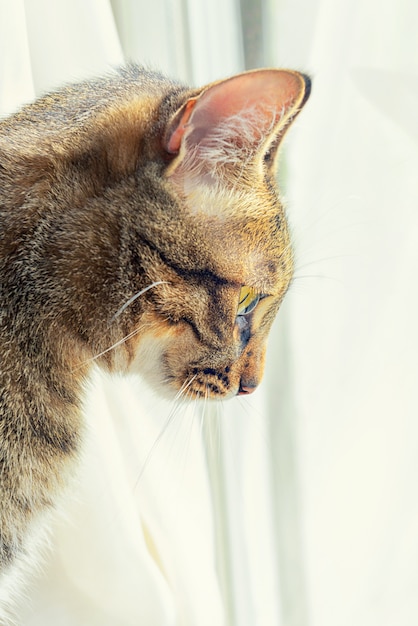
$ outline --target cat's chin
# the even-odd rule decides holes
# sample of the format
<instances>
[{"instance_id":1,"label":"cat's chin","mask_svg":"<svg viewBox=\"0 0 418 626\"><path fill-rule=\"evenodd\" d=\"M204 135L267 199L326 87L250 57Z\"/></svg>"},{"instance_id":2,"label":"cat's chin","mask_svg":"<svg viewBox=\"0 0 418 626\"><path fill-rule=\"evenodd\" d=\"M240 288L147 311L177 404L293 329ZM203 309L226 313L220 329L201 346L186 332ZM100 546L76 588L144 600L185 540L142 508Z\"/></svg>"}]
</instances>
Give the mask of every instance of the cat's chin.
<instances>
[{"instance_id":1,"label":"cat's chin","mask_svg":"<svg viewBox=\"0 0 418 626\"><path fill-rule=\"evenodd\" d=\"M242 375L240 359L234 364L214 367L190 365L184 364L176 368L171 367L168 362L166 346L156 347L156 342L149 342L147 338L142 340L135 358L130 364L129 373L140 376L152 392L169 401L181 401L185 403L208 400L217 402L252 393L256 388L261 376L259 371L257 376L246 379Z\"/></svg>"},{"instance_id":2,"label":"cat's chin","mask_svg":"<svg viewBox=\"0 0 418 626\"><path fill-rule=\"evenodd\" d=\"M197 388L193 387L193 383L188 383L187 379L183 383L174 379L168 382L162 378L160 381L154 371L150 376L148 372L140 372L141 378L147 385L151 392L168 401L180 401L185 404L194 403L198 401L206 402L207 401L219 402L233 398L239 394L239 387L222 392L215 392L208 384L204 390L202 387Z\"/></svg>"},{"instance_id":3,"label":"cat's chin","mask_svg":"<svg viewBox=\"0 0 418 626\"><path fill-rule=\"evenodd\" d=\"M196 400L208 400L219 401L233 398L240 393L240 378L238 374L233 372L234 366L215 367L190 365L178 356L179 350L172 351L177 357L170 359L169 354L172 346L170 333L165 336L161 333L157 342L154 335L150 334L142 337L137 345L134 359L130 362L128 370L130 374L139 375L153 392L169 401L178 400L185 402L196 402Z\"/></svg>"},{"instance_id":4,"label":"cat's chin","mask_svg":"<svg viewBox=\"0 0 418 626\"><path fill-rule=\"evenodd\" d=\"M185 402L208 401L219 401L228 400L240 394L241 388L239 382L234 382L235 377L231 378L230 367L216 369L209 367L202 368L190 367L185 367L181 374L170 373L162 367L160 362L158 367L152 368L148 367L140 372L142 376L150 387L161 396L170 400L180 400Z\"/></svg>"}]
</instances>

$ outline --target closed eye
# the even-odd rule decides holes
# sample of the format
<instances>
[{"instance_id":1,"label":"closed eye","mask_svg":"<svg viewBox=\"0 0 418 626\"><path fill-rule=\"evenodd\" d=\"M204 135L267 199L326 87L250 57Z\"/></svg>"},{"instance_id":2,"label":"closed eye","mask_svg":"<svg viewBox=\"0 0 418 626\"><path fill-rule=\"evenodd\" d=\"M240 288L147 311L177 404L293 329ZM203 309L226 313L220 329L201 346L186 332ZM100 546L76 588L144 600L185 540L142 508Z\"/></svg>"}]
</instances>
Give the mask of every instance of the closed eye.
<instances>
[{"instance_id":1,"label":"closed eye","mask_svg":"<svg viewBox=\"0 0 418 626\"><path fill-rule=\"evenodd\" d=\"M246 286L242 286L240 292L238 305L237 312L237 316L244 316L250 314L255 308L258 304L261 298L261 296L254 288Z\"/></svg>"}]
</instances>

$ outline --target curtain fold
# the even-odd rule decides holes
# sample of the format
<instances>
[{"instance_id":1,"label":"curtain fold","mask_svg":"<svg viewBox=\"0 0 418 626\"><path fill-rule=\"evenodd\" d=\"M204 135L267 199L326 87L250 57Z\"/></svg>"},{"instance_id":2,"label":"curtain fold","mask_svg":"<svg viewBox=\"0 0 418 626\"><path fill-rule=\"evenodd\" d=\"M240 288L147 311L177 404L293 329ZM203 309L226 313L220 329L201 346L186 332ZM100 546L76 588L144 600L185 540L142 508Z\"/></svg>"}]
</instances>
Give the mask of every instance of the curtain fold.
<instances>
[{"instance_id":1,"label":"curtain fold","mask_svg":"<svg viewBox=\"0 0 418 626\"><path fill-rule=\"evenodd\" d=\"M22 103L30 101L34 98L35 92L31 69L31 61L26 29L26 16L23 0L17 0L13 3L0 3L0 82L1 86L0 93L0 111L3 116L13 112Z\"/></svg>"}]
</instances>

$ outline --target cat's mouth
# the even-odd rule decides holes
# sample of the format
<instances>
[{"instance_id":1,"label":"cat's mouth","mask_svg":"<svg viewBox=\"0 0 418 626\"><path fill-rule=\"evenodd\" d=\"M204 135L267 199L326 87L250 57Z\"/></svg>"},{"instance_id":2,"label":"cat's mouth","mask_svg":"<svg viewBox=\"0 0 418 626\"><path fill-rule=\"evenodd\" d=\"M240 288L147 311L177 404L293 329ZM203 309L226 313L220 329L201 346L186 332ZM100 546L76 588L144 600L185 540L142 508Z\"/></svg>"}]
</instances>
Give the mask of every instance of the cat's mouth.
<instances>
[{"instance_id":1,"label":"cat's mouth","mask_svg":"<svg viewBox=\"0 0 418 626\"><path fill-rule=\"evenodd\" d=\"M142 374L152 387L157 388L168 397L185 400L220 400L229 399L239 395L247 395L255 391L262 376L264 357L253 359L253 351L247 351L244 358L230 364L216 367L206 366L186 365L174 372L168 361L167 354L163 354L153 362L148 359L149 367L140 369Z\"/></svg>"},{"instance_id":2,"label":"cat's mouth","mask_svg":"<svg viewBox=\"0 0 418 626\"><path fill-rule=\"evenodd\" d=\"M252 350L248 350L234 363L220 368L206 367L192 367L188 369L183 378L184 381L185 395L196 398L209 399L222 399L231 398L237 395L247 395L252 393L256 389L261 378L264 367L264 350L259 356L255 358Z\"/></svg>"},{"instance_id":3,"label":"cat's mouth","mask_svg":"<svg viewBox=\"0 0 418 626\"><path fill-rule=\"evenodd\" d=\"M214 398L225 397L230 395L234 395L234 387L231 383L230 373L231 369L227 366L219 371L209 367L201 369L195 367L191 369L186 378L190 383L187 390L189 395L205 399L209 397Z\"/></svg>"},{"instance_id":4,"label":"cat's mouth","mask_svg":"<svg viewBox=\"0 0 418 626\"><path fill-rule=\"evenodd\" d=\"M140 373L152 388L156 389L169 399L193 400L200 399L222 400L252 393L257 387L262 377L264 366L265 343L262 338L253 336L243 349L235 344L219 349L202 353L202 346L198 345L192 331L186 326L180 329L168 325L159 336L156 343L155 330L142 337L135 351L135 356L129 367L130 371Z\"/></svg>"},{"instance_id":5,"label":"cat's mouth","mask_svg":"<svg viewBox=\"0 0 418 626\"><path fill-rule=\"evenodd\" d=\"M194 398L207 399L224 399L240 395L248 395L257 389L257 384L252 381L248 381L241 379L238 384L232 385L227 375L220 372L215 375L205 375L195 374L184 387L186 396Z\"/></svg>"}]
</instances>

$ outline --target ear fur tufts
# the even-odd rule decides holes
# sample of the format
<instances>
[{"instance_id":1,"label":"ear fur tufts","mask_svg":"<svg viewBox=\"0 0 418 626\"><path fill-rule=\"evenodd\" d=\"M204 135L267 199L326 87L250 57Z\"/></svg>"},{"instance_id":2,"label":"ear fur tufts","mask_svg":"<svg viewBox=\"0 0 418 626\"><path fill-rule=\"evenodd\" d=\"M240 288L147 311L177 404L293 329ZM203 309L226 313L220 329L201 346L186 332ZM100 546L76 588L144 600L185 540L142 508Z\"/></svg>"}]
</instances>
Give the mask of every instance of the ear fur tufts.
<instances>
[{"instance_id":1,"label":"ear fur tufts","mask_svg":"<svg viewBox=\"0 0 418 626\"><path fill-rule=\"evenodd\" d=\"M308 98L310 90L310 79L300 73L290 70L264 69L246 72L225 80L214 83L204 88L198 96L190 99L176 114L170 126L166 147L169 153L178 155L171 164L167 175L186 175L191 172L213 176L216 170L224 166L247 163L256 157L266 144L274 140L277 144Z\"/></svg>"}]
</instances>

